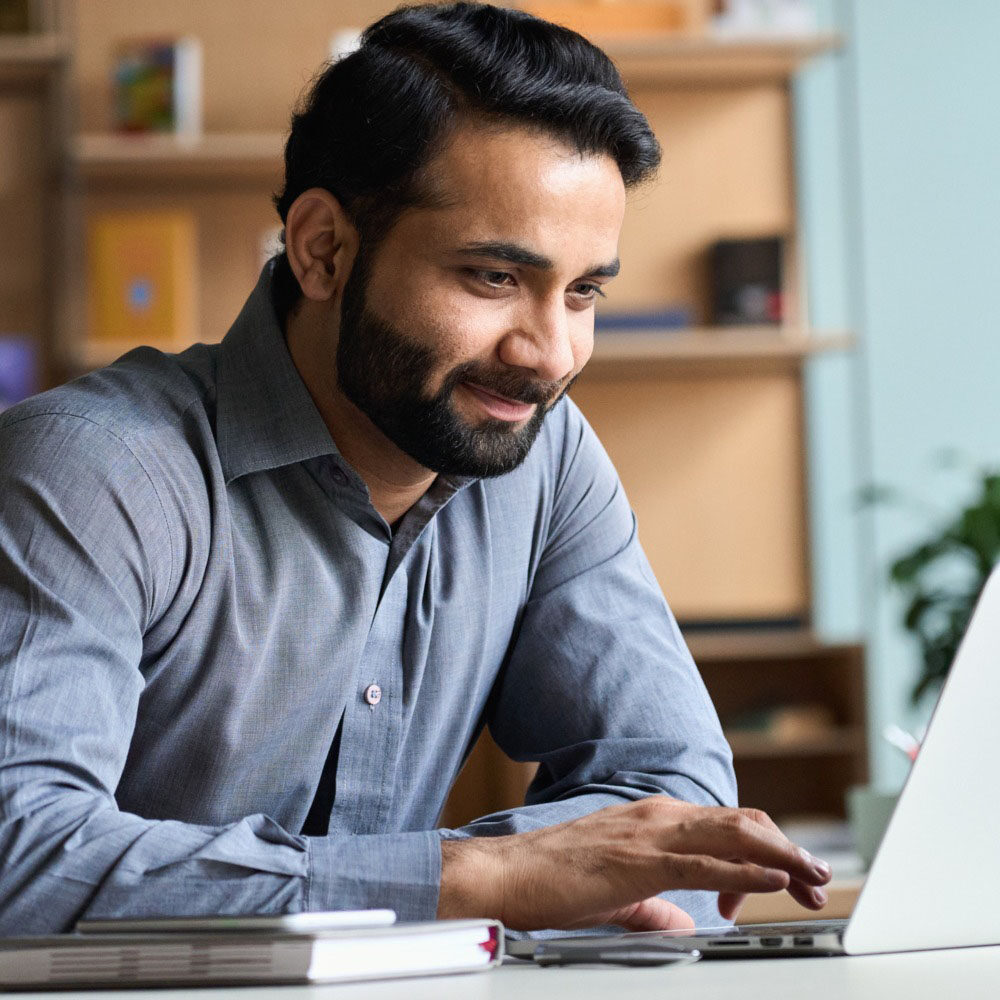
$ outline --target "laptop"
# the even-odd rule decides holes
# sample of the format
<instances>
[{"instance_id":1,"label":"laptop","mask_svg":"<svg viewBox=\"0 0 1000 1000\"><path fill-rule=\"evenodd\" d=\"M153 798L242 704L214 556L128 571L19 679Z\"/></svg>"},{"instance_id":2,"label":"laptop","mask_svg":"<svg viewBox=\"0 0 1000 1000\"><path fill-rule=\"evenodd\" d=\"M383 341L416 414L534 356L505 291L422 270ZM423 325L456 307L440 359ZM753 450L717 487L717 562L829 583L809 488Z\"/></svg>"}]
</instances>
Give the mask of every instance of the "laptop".
<instances>
[{"instance_id":1,"label":"laptop","mask_svg":"<svg viewBox=\"0 0 1000 1000\"><path fill-rule=\"evenodd\" d=\"M670 941L679 949L700 951L705 958L853 955L1000 944L1000 910L995 903L1000 882L1000 851L997 847L997 832L1000 827L1000 795L994 787L993 741L1000 729L1000 567L995 568L983 589L942 691L917 759L914 763L850 919L788 924L752 924L684 932L641 932L616 935L617 939ZM540 941L509 941L508 953L528 957Z\"/></svg>"}]
</instances>

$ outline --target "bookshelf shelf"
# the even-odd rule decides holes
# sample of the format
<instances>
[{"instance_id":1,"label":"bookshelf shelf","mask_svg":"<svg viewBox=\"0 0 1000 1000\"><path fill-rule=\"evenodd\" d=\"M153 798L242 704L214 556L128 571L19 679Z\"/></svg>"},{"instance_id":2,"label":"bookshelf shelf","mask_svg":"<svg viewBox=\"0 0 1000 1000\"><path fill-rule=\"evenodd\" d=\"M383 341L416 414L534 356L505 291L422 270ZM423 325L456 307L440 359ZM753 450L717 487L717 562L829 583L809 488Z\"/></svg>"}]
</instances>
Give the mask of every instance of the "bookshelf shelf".
<instances>
[{"instance_id":1,"label":"bookshelf shelf","mask_svg":"<svg viewBox=\"0 0 1000 1000\"><path fill-rule=\"evenodd\" d=\"M65 38L59 35L38 33L37 34L9 35L0 34L0 83L5 85L32 84L43 81L52 71L60 67L68 59L69 51Z\"/></svg>"},{"instance_id":2,"label":"bookshelf shelf","mask_svg":"<svg viewBox=\"0 0 1000 1000\"><path fill-rule=\"evenodd\" d=\"M193 179L209 179L215 176L247 175L267 179L278 175L282 165L284 135L276 132L210 133L194 138L171 135L122 135L110 133L85 133L76 137L71 153L75 168L89 181L132 179L142 179L154 182L166 177L189 177Z\"/></svg>"},{"instance_id":3,"label":"bookshelf shelf","mask_svg":"<svg viewBox=\"0 0 1000 1000\"><path fill-rule=\"evenodd\" d=\"M712 83L744 83L787 80L809 59L841 47L842 37L835 33L822 33L800 37L771 37L696 38L671 35L624 37L607 36L597 41L615 62L627 83L682 85Z\"/></svg>"},{"instance_id":4,"label":"bookshelf shelf","mask_svg":"<svg viewBox=\"0 0 1000 1000\"><path fill-rule=\"evenodd\" d=\"M634 332L603 330L596 335L591 368L613 368L641 363L645 371L650 363L681 364L726 364L732 362L772 362L797 363L814 354L849 349L854 343L853 335L845 331L811 332L801 328L789 329L770 327L705 327L694 329Z\"/></svg>"},{"instance_id":5,"label":"bookshelf shelf","mask_svg":"<svg viewBox=\"0 0 1000 1000\"><path fill-rule=\"evenodd\" d=\"M594 354L586 369L587 376L599 376L608 370L617 374L633 365L645 373L650 363L667 367L674 365L688 367L699 365L716 368L733 364L774 362L795 364L817 353L848 349L854 340L848 333L812 334L797 333L792 335L767 329L746 329L735 333L729 330L705 328L701 330L631 333L601 333L596 336ZM122 354L143 344L137 341L87 341L80 346L72 360L77 370L87 370L110 363ZM761 642L775 641L752 636L744 639L748 649L757 648ZM185 349L186 344L154 345L170 351Z\"/></svg>"},{"instance_id":6,"label":"bookshelf shelf","mask_svg":"<svg viewBox=\"0 0 1000 1000\"><path fill-rule=\"evenodd\" d=\"M137 340L86 340L73 350L67 360L70 368L75 373L80 373L108 365L130 351L143 346L152 346L169 353L183 351L189 344L149 344L145 341Z\"/></svg>"},{"instance_id":7,"label":"bookshelf shelf","mask_svg":"<svg viewBox=\"0 0 1000 1000\"><path fill-rule=\"evenodd\" d=\"M692 656L699 665L737 660L743 663L754 661L767 661L771 662L794 661L819 655L838 655L855 648L853 644L825 642L809 629L795 628L769 629L721 629L717 631L685 631L684 637Z\"/></svg>"},{"instance_id":8,"label":"bookshelf shelf","mask_svg":"<svg viewBox=\"0 0 1000 1000\"><path fill-rule=\"evenodd\" d=\"M779 740L765 734L731 731L725 734L736 759L782 760L790 758L849 756L864 752L864 731L859 727L844 727L807 739L794 741L788 740Z\"/></svg>"}]
</instances>

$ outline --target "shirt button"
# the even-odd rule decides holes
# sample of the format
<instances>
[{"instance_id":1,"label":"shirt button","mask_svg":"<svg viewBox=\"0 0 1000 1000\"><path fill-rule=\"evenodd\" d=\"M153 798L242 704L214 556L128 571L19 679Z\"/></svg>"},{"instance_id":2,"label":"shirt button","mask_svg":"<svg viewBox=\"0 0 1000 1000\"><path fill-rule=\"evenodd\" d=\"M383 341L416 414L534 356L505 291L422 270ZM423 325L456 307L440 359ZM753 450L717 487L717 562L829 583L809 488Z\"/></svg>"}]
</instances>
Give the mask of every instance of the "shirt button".
<instances>
[{"instance_id":1,"label":"shirt button","mask_svg":"<svg viewBox=\"0 0 1000 1000\"><path fill-rule=\"evenodd\" d=\"M382 691L379 685L373 684L366 688L364 695L365 700L369 705L373 707L379 703L382 697Z\"/></svg>"},{"instance_id":2,"label":"shirt button","mask_svg":"<svg viewBox=\"0 0 1000 1000\"><path fill-rule=\"evenodd\" d=\"M335 482L340 485L346 485L348 482L348 478L345 472L341 468L334 466L331 472L331 476L334 481Z\"/></svg>"}]
</instances>

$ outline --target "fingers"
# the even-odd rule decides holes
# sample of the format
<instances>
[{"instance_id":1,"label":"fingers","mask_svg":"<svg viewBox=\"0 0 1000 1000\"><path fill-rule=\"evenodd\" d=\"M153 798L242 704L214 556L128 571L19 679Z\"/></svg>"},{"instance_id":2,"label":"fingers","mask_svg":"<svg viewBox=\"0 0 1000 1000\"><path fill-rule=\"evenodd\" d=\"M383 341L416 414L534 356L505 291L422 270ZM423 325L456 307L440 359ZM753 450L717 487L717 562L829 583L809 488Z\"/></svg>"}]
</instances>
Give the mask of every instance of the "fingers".
<instances>
[{"instance_id":1,"label":"fingers","mask_svg":"<svg viewBox=\"0 0 1000 1000\"><path fill-rule=\"evenodd\" d=\"M775 823L768 814L760 810L744 808L740 811L756 822L775 833L791 846L795 847ZM832 876L831 870L826 862L811 855L803 849L796 847L800 853L808 862L820 877L819 883L813 882L809 884L816 885L826 884ZM825 905L826 899L826 894L820 890L811 894L811 900L820 906ZM803 900L799 900L805 905L812 905ZM793 891L791 886L788 891ZM793 883L797 880L793 879Z\"/></svg>"},{"instance_id":2,"label":"fingers","mask_svg":"<svg viewBox=\"0 0 1000 1000\"><path fill-rule=\"evenodd\" d=\"M807 885L793 880L788 887L789 894L800 904L810 909L817 910L825 906L828 900L827 894L821 887Z\"/></svg>"},{"instance_id":3,"label":"fingers","mask_svg":"<svg viewBox=\"0 0 1000 1000\"><path fill-rule=\"evenodd\" d=\"M809 909L817 910L826 905L827 895L823 889L819 887L808 886L793 880L787 887L788 893L801 905ZM718 898L718 910L723 919L736 921L740 911L747 897L745 893L721 892Z\"/></svg>"},{"instance_id":4,"label":"fingers","mask_svg":"<svg viewBox=\"0 0 1000 1000\"><path fill-rule=\"evenodd\" d=\"M735 921L737 918L740 910L748 895L744 893L721 892L718 897L718 909L720 914L724 919Z\"/></svg>"},{"instance_id":5,"label":"fingers","mask_svg":"<svg viewBox=\"0 0 1000 1000\"><path fill-rule=\"evenodd\" d=\"M788 873L780 869L775 869L740 861L726 861L706 855L673 854L663 856L658 863L659 877L665 889L711 890L734 893L763 892L774 892L787 888L791 882Z\"/></svg>"},{"instance_id":6,"label":"fingers","mask_svg":"<svg viewBox=\"0 0 1000 1000\"><path fill-rule=\"evenodd\" d=\"M786 872L791 879L807 885L824 885L830 878L829 867L789 841L765 814L756 811L706 807L680 822L675 821L664 830L664 847L671 852L699 854L719 859L738 859L760 868ZM715 888L729 889L721 884Z\"/></svg>"}]
</instances>

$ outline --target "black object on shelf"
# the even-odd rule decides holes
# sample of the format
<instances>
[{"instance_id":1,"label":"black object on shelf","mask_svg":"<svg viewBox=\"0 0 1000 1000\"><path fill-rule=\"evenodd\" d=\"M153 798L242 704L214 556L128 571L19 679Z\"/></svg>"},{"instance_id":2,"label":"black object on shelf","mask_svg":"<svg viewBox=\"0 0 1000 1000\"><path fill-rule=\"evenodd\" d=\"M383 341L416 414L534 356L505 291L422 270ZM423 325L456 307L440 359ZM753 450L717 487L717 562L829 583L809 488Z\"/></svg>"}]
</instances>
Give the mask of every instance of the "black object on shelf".
<instances>
[{"instance_id":1,"label":"black object on shelf","mask_svg":"<svg viewBox=\"0 0 1000 1000\"><path fill-rule=\"evenodd\" d=\"M710 278L712 293L713 323L717 325L747 325L780 324L783 318L781 271L783 240L780 236L758 238L721 240L712 245L710 253Z\"/></svg>"}]
</instances>

